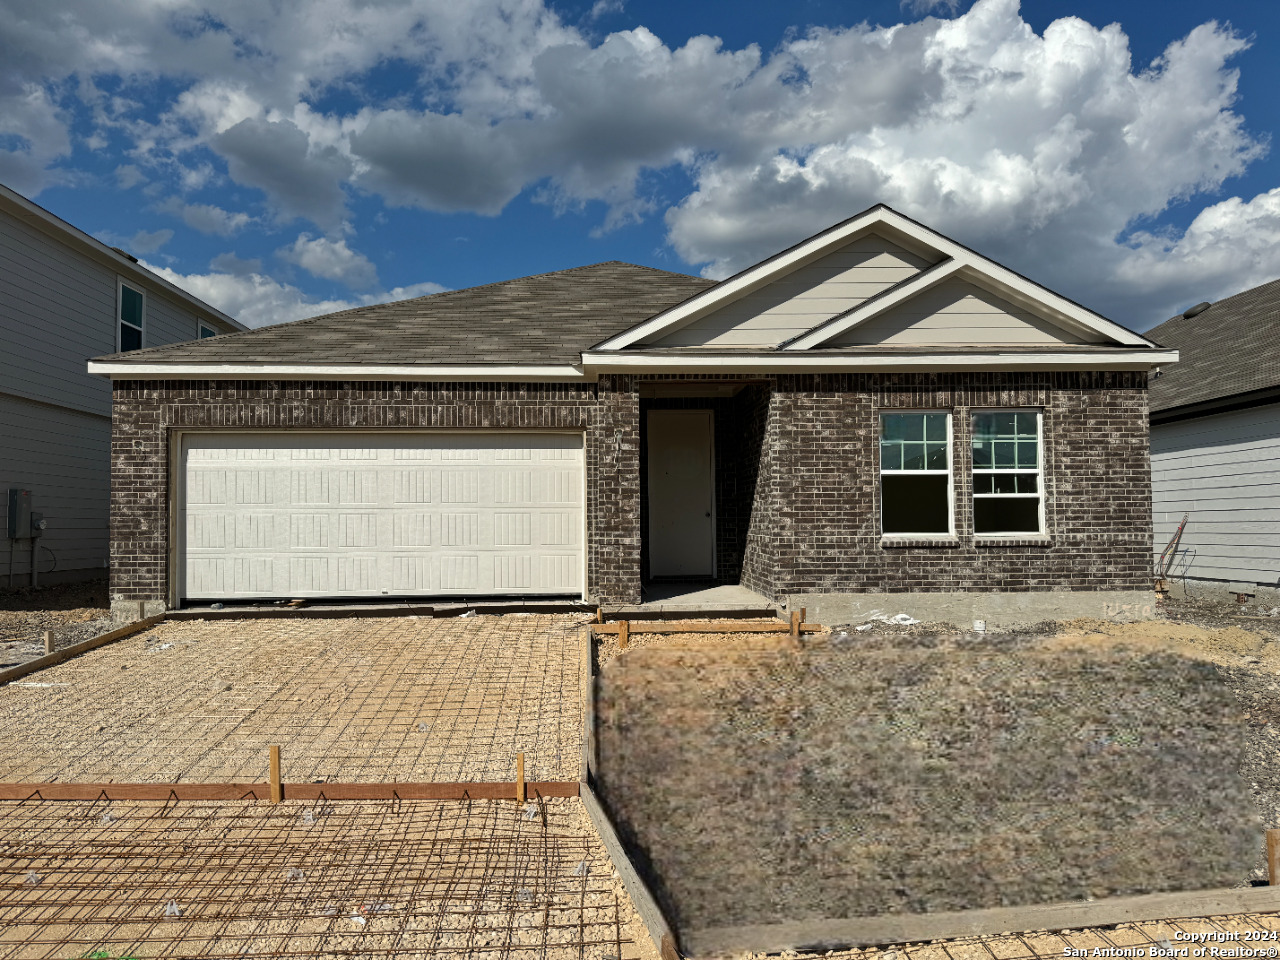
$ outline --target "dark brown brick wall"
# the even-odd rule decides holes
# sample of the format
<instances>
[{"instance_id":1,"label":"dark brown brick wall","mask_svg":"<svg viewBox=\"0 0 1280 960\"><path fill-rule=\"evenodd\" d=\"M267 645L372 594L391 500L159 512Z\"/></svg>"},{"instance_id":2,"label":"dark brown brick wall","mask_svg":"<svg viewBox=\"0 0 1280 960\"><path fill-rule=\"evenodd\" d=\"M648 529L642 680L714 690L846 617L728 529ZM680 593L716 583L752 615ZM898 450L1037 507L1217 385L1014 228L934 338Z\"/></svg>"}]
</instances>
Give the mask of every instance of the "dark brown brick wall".
<instances>
[{"instance_id":1,"label":"dark brown brick wall","mask_svg":"<svg viewBox=\"0 0 1280 960\"><path fill-rule=\"evenodd\" d=\"M112 600L153 599L167 597L169 506L169 442L174 430L189 428L437 428L580 429L586 432L587 488L597 493L588 500L588 578L591 590L602 599L629 603L639 599L639 433L638 398L632 378L605 376L596 384L507 384L256 381L123 381L115 383L112 451L111 590Z\"/></svg>"},{"instance_id":2,"label":"dark brown brick wall","mask_svg":"<svg viewBox=\"0 0 1280 960\"><path fill-rule=\"evenodd\" d=\"M1141 373L981 373L959 374L832 375L777 378L773 387L743 582L774 597L796 592L1095 590L1143 589L1150 586L1152 546L1146 376ZM880 410L937 409L953 412L956 543L945 545L924 541L912 546L881 544L878 487L878 421ZM973 536L969 413L976 408L1024 407L1043 409L1047 542L1002 542Z\"/></svg>"},{"instance_id":3,"label":"dark brown brick wall","mask_svg":"<svg viewBox=\"0 0 1280 960\"><path fill-rule=\"evenodd\" d=\"M1145 373L977 373L784 376L746 387L730 402L701 405L717 408L717 491L723 507L720 574L773 597L798 592L949 590L1141 589L1149 586L1152 542ZM586 434L589 591L603 601L632 602L639 598L641 574L641 406L635 377L607 376L593 385L250 381L124 381L114 385L111 597L119 601L167 596L170 437L184 428L437 428L582 429ZM957 533L955 544L884 545L879 534L878 413L893 408L949 410L953 412ZM1044 410L1048 542L984 543L972 535L968 413L976 407L1034 406Z\"/></svg>"}]
</instances>

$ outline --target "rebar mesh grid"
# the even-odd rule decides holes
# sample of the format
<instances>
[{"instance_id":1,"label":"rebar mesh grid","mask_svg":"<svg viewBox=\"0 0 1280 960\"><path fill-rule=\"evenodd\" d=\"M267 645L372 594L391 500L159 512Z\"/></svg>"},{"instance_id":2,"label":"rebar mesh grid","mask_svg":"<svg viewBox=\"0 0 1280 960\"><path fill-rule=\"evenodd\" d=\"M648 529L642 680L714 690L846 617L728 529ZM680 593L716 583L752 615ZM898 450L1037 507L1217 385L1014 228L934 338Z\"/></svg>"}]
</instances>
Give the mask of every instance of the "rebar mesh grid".
<instances>
[{"instance_id":1,"label":"rebar mesh grid","mask_svg":"<svg viewBox=\"0 0 1280 960\"><path fill-rule=\"evenodd\" d=\"M971 937L945 941L823 952L824 960L1043 960L1073 956L1067 950L1074 950L1077 957L1093 957L1096 948L1100 957L1160 957L1165 950L1187 948L1189 957L1194 957L1197 946L1224 951L1241 948L1265 951L1275 948L1280 954L1280 914L1248 914L1204 918L1135 922L1103 927L1093 927L1052 932L1042 931ZM1194 941L1192 935L1223 936L1222 940ZM1257 939L1245 940L1247 934L1259 935ZM1139 950L1138 954L1118 952ZM1151 953L1157 947L1162 953Z\"/></svg>"},{"instance_id":2,"label":"rebar mesh grid","mask_svg":"<svg viewBox=\"0 0 1280 960\"><path fill-rule=\"evenodd\" d=\"M509 615L504 617L198 621L170 622L0 689L0 716L8 733L0 745L0 782L260 782L267 777L268 745L280 744L285 782L501 782L515 779L515 753L525 752L528 780L578 780L582 732L580 674L581 615Z\"/></svg>"},{"instance_id":3,"label":"rebar mesh grid","mask_svg":"<svg viewBox=\"0 0 1280 960\"><path fill-rule=\"evenodd\" d=\"M481 958L649 958L653 956L628 898L578 800L541 799L524 805L500 801L240 804L74 803L29 802L0 804L0 958L144 957L187 958L459 956Z\"/></svg>"}]
</instances>

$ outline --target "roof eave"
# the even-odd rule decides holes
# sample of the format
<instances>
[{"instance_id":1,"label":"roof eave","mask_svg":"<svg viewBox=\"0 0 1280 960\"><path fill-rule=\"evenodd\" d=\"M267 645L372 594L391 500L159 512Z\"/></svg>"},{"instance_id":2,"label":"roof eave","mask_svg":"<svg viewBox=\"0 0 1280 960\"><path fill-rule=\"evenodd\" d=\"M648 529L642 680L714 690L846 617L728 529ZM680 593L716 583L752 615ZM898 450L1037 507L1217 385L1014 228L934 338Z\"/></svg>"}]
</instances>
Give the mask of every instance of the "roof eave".
<instances>
[{"instance_id":1,"label":"roof eave","mask_svg":"<svg viewBox=\"0 0 1280 960\"><path fill-rule=\"evenodd\" d=\"M283 363L153 362L93 360L88 362L88 373L116 380L318 380L341 381L457 381L480 382L579 382L593 378L578 364L381 364L361 363Z\"/></svg>"},{"instance_id":2,"label":"roof eave","mask_svg":"<svg viewBox=\"0 0 1280 960\"><path fill-rule=\"evenodd\" d=\"M110 247L0 183L0 206L16 217L47 233L54 234L65 243L96 260L108 265L117 272L159 288L168 294L180 300L196 311L231 326L238 331L248 331L248 327L144 267L119 254Z\"/></svg>"}]
</instances>

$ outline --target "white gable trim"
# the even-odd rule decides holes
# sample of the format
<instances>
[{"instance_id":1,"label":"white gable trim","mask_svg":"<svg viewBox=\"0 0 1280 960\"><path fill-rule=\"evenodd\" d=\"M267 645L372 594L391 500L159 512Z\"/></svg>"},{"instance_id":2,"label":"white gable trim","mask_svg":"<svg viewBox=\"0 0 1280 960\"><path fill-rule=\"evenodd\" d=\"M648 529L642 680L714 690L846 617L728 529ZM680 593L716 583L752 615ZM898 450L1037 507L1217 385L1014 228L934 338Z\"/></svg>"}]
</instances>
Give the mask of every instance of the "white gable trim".
<instances>
[{"instance_id":1,"label":"white gable trim","mask_svg":"<svg viewBox=\"0 0 1280 960\"><path fill-rule=\"evenodd\" d=\"M821 257L831 250L844 245L876 223L881 222L877 215L889 208L875 207L839 224L748 269L624 332L597 346L595 350L619 350L659 334L669 332L709 314L720 307L748 293ZM925 244L932 251L934 244Z\"/></svg>"},{"instance_id":2,"label":"white gable trim","mask_svg":"<svg viewBox=\"0 0 1280 960\"><path fill-rule=\"evenodd\" d=\"M872 232L879 225L893 232L885 238L896 242L895 234L901 234L909 243L933 252L941 259L950 258L996 286L996 291L1008 298L1061 317L1110 340L1129 346L1153 347L1152 342L1039 285L883 205L878 205L758 264L600 344L594 351L620 350L685 325L847 243L859 234ZM809 349L809 334L786 348L792 350ZM843 332L832 327L830 337ZM824 325L813 332L829 329Z\"/></svg>"},{"instance_id":3,"label":"white gable trim","mask_svg":"<svg viewBox=\"0 0 1280 960\"><path fill-rule=\"evenodd\" d=\"M933 287L961 271L964 265L950 257L929 268L850 309L781 345L782 350L799 350L822 344L849 329L867 321L902 303L906 300Z\"/></svg>"}]
</instances>

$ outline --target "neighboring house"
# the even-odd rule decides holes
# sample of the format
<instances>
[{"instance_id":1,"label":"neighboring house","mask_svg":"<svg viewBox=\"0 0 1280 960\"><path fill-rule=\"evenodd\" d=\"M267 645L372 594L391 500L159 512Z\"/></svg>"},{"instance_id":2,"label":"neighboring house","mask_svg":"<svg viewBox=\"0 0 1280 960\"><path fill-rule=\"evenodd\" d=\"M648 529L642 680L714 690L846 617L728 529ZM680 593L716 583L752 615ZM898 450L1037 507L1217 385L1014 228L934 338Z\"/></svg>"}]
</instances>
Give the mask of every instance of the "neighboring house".
<instances>
[{"instance_id":1,"label":"neighboring house","mask_svg":"<svg viewBox=\"0 0 1280 960\"><path fill-rule=\"evenodd\" d=\"M113 599L155 609L194 600L283 597L558 595L635 603L647 580L670 577L739 583L771 598L887 591L1151 591L1151 544L1147 371L1178 356L881 205L719 283L616 261L334 314L208 341L99 358L89 368L114 380Z\"/></svg>"},{"instance_id":2,"label":"neighboring house","mask_svg":"<svg viewBox=\"0 0 1280 960\"><path fill-rule=\"evenodd\" d=\"M108 538L111 425L111 384L86 372L85 361L106 351L124 351L244 330L240 324L137 264L132 257L101 243L0 184L0 538L0 589L30 583L30 540L9 541L8 506L10 489L30 491L32 508L46 517L47 527L38 542L38 574L42 583L104 576L108 560Z\"/></svg>"},{"instance_id":3,"label":"neighboring house","mask_svg":"<svg viewBox=\"0 0 1280 960\"><path fill-rule=\"evenodd\" d=\"M1153 380L1151 387L1151 431L1155 549L1158 554L1172 539L1185 514L1188 519L1169 570L1173 582L1246 594L1261 592L1275 600L1274 590L1280 586L1280 279L1206 306L1201 305L1148 331L1147 337L1181 351L1182 361Z\"/></svg>"}]
</instances>

